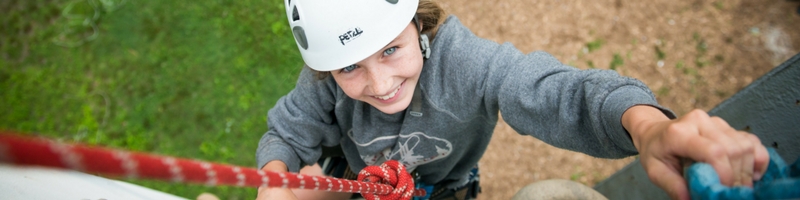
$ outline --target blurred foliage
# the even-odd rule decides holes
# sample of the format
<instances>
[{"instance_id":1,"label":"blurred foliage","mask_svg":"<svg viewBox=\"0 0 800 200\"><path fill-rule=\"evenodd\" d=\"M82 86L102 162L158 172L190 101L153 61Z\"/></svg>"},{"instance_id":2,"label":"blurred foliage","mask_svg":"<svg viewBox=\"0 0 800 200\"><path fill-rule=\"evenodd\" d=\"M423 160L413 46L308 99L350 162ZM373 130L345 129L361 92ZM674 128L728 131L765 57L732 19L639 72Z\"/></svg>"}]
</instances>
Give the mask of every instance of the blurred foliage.
<instances>
[{"instance_id":1,"label":"blurred foliage","mask_svg":"<svg viewBox=\"0 0 800 200\"><path fill-rule=\"evenodd\" d=\"M660 60L664 60L666 57L666 53L658 46L660 45L654 45L654 47L657 59Z\"/></svg>"},{"instance_id":2,"label":"blurred foliage","mask_svg":"<svg viewBox=\"0 0 800 200\"><path fill-rule=\"evenodd\" d=\"M585 53L587 53L595 51L601 48L605 42L601 39L596 39L596 40L589 42L586 45L586 49L587 47L588 52Z\"/></svg>"},{"instance_id":3,"label":"blurred foliage","mask_svg":"<svg viewBox=\"0 0 800 200\"><path fill-rule=\"evenodd\" d=\"M302 64L287 24L282 0L255 1L251 0L231 1L213 0L191 1L61 0L0 0L1 21L0 32L0 111L0 129L44 136L68 142L75 142L246 166L255 167L254 156L258 141L266 129L266 113L280 97L293 88ZM212 187L143 180L128 180L134 183L188 198L194 198L202 192L211 192L225 199L254 199L256 189L228 187Z\"/></svg>"},{"instance_id":4,"label":"blurred foliage","mask_svg":"<svg viewBox=\"0 0 800 200\"><path fill-rule=\"evenodd\" d=\"M621 55L614 53L612 59L612 60L609 65L609 69L612 70L617 70L617 68L623 65L624 65L624 61Z\"/></svg>"}]
</instances>

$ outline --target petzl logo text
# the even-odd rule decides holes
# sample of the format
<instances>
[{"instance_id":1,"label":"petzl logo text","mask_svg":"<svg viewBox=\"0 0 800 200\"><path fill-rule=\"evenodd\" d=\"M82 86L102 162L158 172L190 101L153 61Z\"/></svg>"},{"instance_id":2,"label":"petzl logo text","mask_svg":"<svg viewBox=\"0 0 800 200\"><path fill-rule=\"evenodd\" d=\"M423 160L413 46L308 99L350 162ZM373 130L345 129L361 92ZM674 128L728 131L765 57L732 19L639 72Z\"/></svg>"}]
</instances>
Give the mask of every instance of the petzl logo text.
<instances>
[{"instance_id":1,"label":"petzl logo text","mask_svg":"<svg viewBox=\"0 0 800 200\"><path fill-rule=\"evenodd\" d=\"M357 27L350 30L339 36L339 39L342 45L344 45L349 42L355 39L360 36L363 32L360 28Z\"/></svg>"}]
</instances>

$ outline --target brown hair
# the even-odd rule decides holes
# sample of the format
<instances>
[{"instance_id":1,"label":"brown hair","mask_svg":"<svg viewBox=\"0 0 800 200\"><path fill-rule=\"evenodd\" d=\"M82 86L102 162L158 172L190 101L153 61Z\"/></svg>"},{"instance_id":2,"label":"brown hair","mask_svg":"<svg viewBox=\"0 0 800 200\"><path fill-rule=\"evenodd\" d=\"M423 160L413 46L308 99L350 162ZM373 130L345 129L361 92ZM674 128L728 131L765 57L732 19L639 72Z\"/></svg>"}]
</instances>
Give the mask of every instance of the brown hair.
<instances>
[{"instance_id":1,"label":"brown hair","mask_svg":"<svg viewBox=\"0 0 800 200\"><path fill-rule=\"evenodd\" d=\"M444 10L433 0L419 0L418 7L416 11L416 16L420 23L422 23L422 29L420 32L428 35L430 41L433 41L438 31L439 26L444 22L446 14ZM308 68L315 72L317 80L321 80L324 79L330 75L330 71L318 71ZM308 67L308 66L304 64L304 67Z\"/></svg>"},{"instance_id":2,"label":"brown hair","mask_svg":"<svg viewBox=\"0 0 800 200\"><path fill-rule=\"evenodd\" d=\"M444 22L446 13L438 4L432 0L419 0L419 4L416 13L417 18L422 24L422 28L421 32L427 34L432 41L438 31L439 26Z\"/></svg>"}]
</instances>

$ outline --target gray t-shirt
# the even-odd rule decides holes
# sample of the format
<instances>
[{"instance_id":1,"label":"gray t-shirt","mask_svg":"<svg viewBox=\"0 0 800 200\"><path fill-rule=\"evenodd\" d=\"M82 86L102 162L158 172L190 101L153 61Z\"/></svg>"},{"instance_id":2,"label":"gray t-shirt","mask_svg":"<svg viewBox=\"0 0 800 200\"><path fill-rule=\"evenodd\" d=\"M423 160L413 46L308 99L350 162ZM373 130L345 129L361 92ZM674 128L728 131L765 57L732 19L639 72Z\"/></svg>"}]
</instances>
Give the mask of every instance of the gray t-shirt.
<instances>
[{"instance_id":1,"label":"gray t-shirt","mask_svg":"<svg viewBox=\"0 0 800 200\"><path fill-rule=\"evenodd\" d=\"M659 106L649 88L638 80L622 76L611 70L580 70L563 64L545 52L522 53L509 43L501 44L477 37L454 16L450 16L441 26L432 46L432 56L425 61L417 87L421 116L410 115L411 109L391 115L383 113L366 103L349 98L330 76L319 81L309 68L302 71L295 89L280 99L268 114L268 132L261 138L256 155L259 168L273 160L280 160L287 164L290 171L297 172L301 166L315 163L321 157L321 147L340 145L352 170L357 172L368 165L377 165L389 159L397 160L419 173L422 182L429 184L440 183L455 186L465 183L469 172L477 163L487 148L500 113L513 129L521 134L535 137L557 147L585 153L592 156L606 158L618 158L638 154L620 120L624 111L635 105L649 105L659 108L670 118L675 118L672 112Z\"/></svg>"}]
</instances>

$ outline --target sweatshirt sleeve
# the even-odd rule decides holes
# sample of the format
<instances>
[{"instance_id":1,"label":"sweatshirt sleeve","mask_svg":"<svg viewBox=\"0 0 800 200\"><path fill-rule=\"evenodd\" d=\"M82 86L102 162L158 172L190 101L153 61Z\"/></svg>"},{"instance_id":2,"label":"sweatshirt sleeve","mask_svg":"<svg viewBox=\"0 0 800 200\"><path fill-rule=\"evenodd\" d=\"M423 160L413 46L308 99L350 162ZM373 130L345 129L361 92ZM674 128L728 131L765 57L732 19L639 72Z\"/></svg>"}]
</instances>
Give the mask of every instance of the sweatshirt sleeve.
<instances>
[{"instance_id":1,"label":"sweatshirt sleeve","mask_svg":"<svg viewBox=\"0 0 800 200\"><path fill-rule=\"evenodd\" d=\"M318 81L313 71L305 67L301 73L295 88L285 96L279 99L275 106L268 113L268 130L261 138L256 152L257 168L261 168L268 162L274 160L282 160L291 172L297 172L303 166L314 163L321 157L321 145L328 146L336 146L340 138L339 128L336 124L334 114L336 84L330 77Z\"/></svg>"},{"instance_id":2,"label":"sweatshirt sleeve","mask_svg":"<svg viewBox=\"0 0 800 200\"><path fill-rule=\"evenodd\" d=\"M450 17L440 30L436 43L433 51L445 51L449 53L438 55L433 62L448 63L448 67L467 75L470 78L455 78L455 85L468 86L484 95L483 100L488 110L498 110L505 121L518 133L532 136L557 147L585 153L594 157L615 158L633 155L637 153L629 135L622 125L621 120L622 114L629 108L635 105L649 105L659 109L670 118L676 118L672 112L660 106L647 86L635 79L621 76L613 70L582 70L562 64L552 56L543 52L524 54L509 43L500 44L477 37L454 17Z\"/></svg>"}]
</instances>

